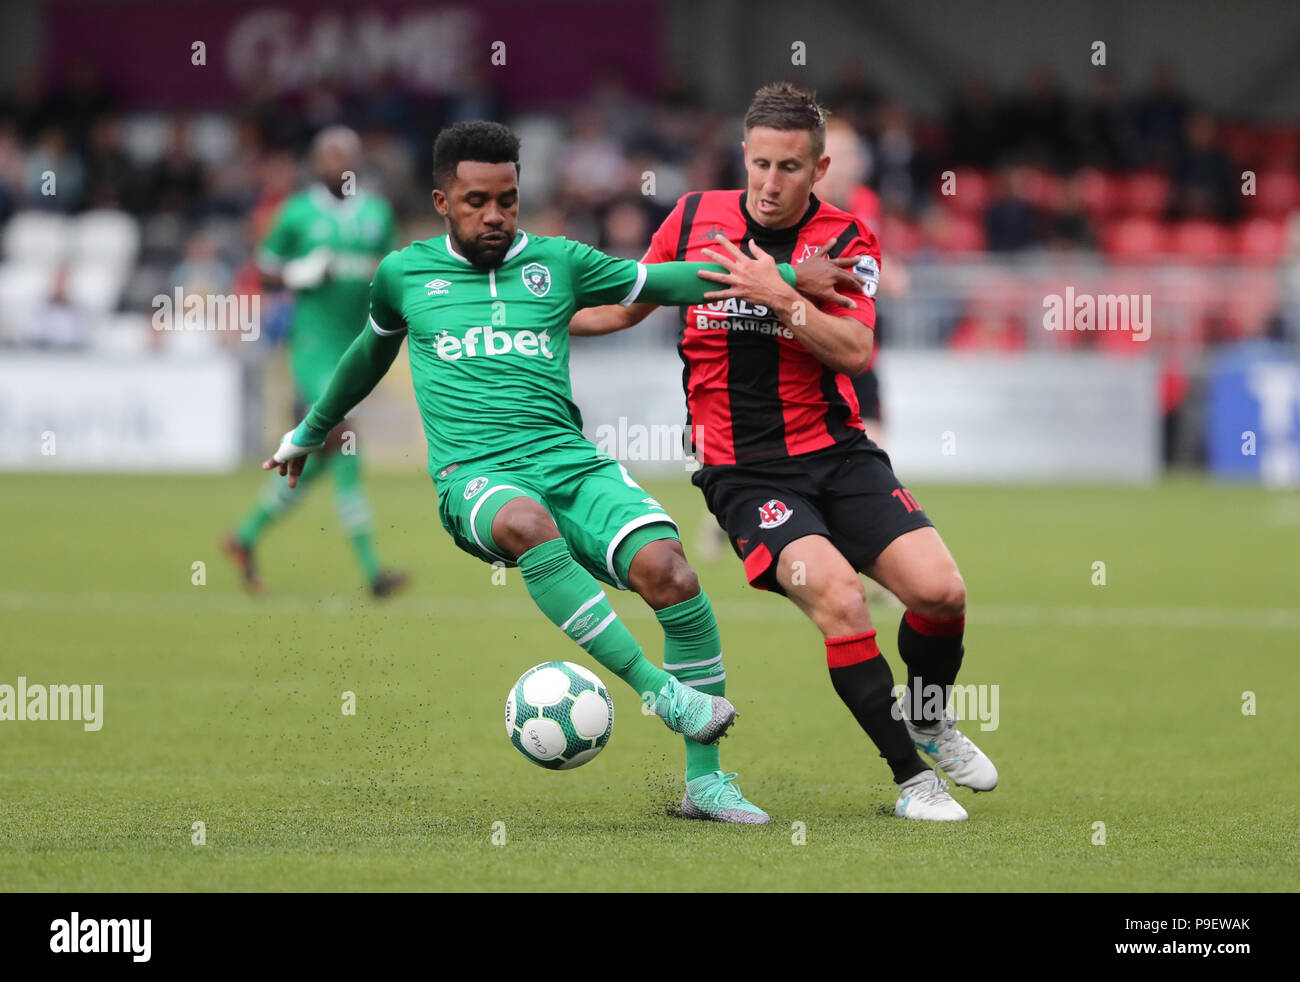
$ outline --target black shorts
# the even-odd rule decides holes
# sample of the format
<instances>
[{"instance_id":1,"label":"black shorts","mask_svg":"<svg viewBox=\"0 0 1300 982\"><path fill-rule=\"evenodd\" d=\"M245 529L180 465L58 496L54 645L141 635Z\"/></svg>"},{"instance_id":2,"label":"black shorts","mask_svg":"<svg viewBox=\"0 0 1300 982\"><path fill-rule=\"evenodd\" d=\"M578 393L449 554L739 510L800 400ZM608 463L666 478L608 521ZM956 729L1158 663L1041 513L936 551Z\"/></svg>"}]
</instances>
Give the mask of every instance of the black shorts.
<instances>
[{"instance_id":1,"label":"black shorts","mask_svg":"<svg viewBox=\"0 0 1300 982\"><path fill-rule=\"evenodd\" d=\"M863 435L824 450L748 465L713 465L697 469L691 480L702 489L709 509L725 531L743 562L747 581L757 588L784 594L775 576L779 554L791 541L813 534L827 537L856 570L864 571L894 539L913 530L934 524L894 474L887 453Z\"/></svg>"}]
</instances>

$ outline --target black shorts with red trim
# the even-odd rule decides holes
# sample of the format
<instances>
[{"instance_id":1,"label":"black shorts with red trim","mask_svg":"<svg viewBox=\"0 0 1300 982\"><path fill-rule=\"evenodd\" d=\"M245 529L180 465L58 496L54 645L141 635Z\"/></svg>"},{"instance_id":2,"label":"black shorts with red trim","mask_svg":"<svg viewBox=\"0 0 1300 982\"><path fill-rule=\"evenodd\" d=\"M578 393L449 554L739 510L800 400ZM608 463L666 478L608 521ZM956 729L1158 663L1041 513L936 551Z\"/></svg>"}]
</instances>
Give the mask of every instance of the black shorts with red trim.
<instances>
[{"instance_id":1,"label":"black shorts with red trim","mask_svg":"<svg viewBox=\"0 0 1300 982\"><path fill-rule=\"evenodd\" d=\"M864 571L893 540L907 532L934 524L894 474L887 453L862 434L852 439L820 451L748 465L716 465L699 468L691 479L703 491L708 508L726 532L745 569L746 579L757 588L785 594L776 579L777 561L783 549L794 540L813 534L827 537L856 570Z\"/></svg>"}]
</instances>

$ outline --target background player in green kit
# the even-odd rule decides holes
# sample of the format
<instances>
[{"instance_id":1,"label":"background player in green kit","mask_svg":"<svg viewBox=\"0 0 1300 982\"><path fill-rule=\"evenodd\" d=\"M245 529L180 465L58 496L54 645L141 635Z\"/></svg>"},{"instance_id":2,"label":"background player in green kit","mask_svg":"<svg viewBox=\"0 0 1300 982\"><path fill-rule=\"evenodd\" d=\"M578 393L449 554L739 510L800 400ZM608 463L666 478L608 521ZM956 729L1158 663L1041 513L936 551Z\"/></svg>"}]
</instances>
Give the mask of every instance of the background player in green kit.
<instances>
[{"instance_id":1,"label":"background player in green kit","mask_svg":"<svg viewBox=\"0 0 1300 982\"><path fill-rule=\"evenodd\" d=\"M370 282L378 262L395 244L394 216L385 200L354 187L361 158L361 143L356 133L342 126L323 129L312 144L312 165L318 181L287 200L276 217L257 260L267 284L295 291L295 303L289 341L291 372L300 414L323 394L338 361L365 323ZM254 592L262 588L254 560L254 547L264 530L302 499L301 488L328 470L333 471L339 517L352 544L368 587L377 598L390 595L405 585L406 575L382 570L374 547L370 508L361 487L359 454L340 451L345 427L341 420L326 443L327 453L318 453L304 468L297 492L272 479L236 532L226 536L222 545L238 566L245 586Z\"/></svg>"},{"instance_id":2,"label":"background player in green kit","mask_svg":"<svg viewBox=\"0 0 1300 982\"><path fill-rule=\"evenodd\" d=\"M715 743L734 720L735 710L725 698L721 645L712 609L683 553L673 521L619 464L586 441L570 390L568 321L578 306L654 299L667 304L731 297L732 288L707 293L698 271L724 272L705 262L649 265L611 257L564 238L533 237L518 228L518 139L500 123L476 122L451 126L439 135L434 151L435 205L448 222L449 235L414 243L383 259L371 287L370 323L345 354L325 392L264 467L288 474L291 486L306 454L322 445L327 432L379 382L407 338L413 380L428 443L429 469L439 493L441 521L461 548L487 561L518 565L529 593L545 615L606 668L634 687L670 728L687 736L687 783L682 816L750 824L767 823L768 815L742 797L732 774L722 772ZM651 664L613 610L598 581L638 592L654 610L665 634L664 670ZM795 283L794 270L769 264L764 273Z\"/></svg>"}]
</instances>

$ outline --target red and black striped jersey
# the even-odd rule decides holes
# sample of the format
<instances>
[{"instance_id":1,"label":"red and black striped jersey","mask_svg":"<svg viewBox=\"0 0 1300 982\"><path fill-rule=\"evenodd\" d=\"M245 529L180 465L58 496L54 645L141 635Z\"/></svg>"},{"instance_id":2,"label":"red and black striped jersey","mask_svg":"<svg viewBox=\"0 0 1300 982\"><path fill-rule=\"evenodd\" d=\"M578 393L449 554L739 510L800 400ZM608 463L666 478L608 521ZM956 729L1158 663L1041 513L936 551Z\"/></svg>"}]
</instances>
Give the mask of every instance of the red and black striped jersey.
<instances>
[{"instance_id":1,"label":"red and black striped jersey","mask_svg":"<svg viewBox=\"0 0 1300 982\"><path fill-rule=\"evenodd\" d=\"M684 364L683 381L687 405L687 424L701 465L750 463L809 453L852 438L863 429L856 392L849 377L828 367L807 350L769 308L739 298L682 307L683 327L678 349ZM832 238L836 241L830 255L859 255L865 257L857 269L868 278L867 293L849 294L858 305L856 310L826 304L821 310L858 321L864 330L875 329L874 297L881 255L875 235L856 217L811 195L808 208L797 224L785 229L768 229L751 219L745 207L746 191L698 191L683 196L654 235L644 262L709 261L700 254L722 235L746 249L752 240L779 262L799 263Z\"/></svg>"}]
</instances>

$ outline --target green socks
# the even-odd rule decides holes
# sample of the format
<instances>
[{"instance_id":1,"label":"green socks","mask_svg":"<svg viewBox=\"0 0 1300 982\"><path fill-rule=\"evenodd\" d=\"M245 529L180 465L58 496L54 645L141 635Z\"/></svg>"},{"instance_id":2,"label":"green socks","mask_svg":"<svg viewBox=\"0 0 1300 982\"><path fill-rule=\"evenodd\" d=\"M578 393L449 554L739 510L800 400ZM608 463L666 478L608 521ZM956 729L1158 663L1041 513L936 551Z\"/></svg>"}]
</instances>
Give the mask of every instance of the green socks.
<instances>
[{"instance_id":1,"label":"green socks","mask_svg":"<svg viewBox=\"0 0 1300 982\"><path fill-rule=\"evenodd\" d=\"M333 469L336 486L336 505L341 523L351 542L367 583L373 582L381 569L374 545L371 512L361 486L359 455L332 453L328 455L313 453L308 457L296 488L290 489L285 478L273 473L268 480L257 505L238 527L238 537L245 546L252 546L268 526L302 501L307 487L328 470Z\"/></svg>"},{"instance_id":2,"label":"green socks","mask_svg":"<svg viewBox=\"0 0 1300 982\"><path fill-rule=\"evenodd\" d=\"M711 606L703 590L695 597L655 612L665 634L664 669L684 684L710 695L725 696L725 671L723 667L719 632ZM718 745L702 745L684 736L686 747L686 777L687 781L721 770Z\"/></svg>"},{"instance_id":3,"label":"green socks","mask_svg":"<svg viewBox=\"0 0 1300 982\"><path fill-rule=\"evenodd\" d=\"M241 524L238 530L238 537L245 546L251 546L269 524L291 509L301 501L306 488L328 469L329 460L317 454L311 454L305 463L296 488L289 488L286 478L273 472L266 481L257 505Z\"/></svg>"},{"instance_id":4,"label":"green socks","mask_svg":"<svg viewBox=\"0 0 1300 982\"><path fill-rule=\"evenodd\" d=\"M564 539L553 539L523 553L517 560L526 588L540 610L598 662L628 684L640 695L649 692L657 694L668 681L670 675L646 660L639 645L614 612L600 584L573 558Z\"/></svg>"},{"instance_id":5,"label":"green socks","mask_svg":"<svg viewBox=\"0 0 1300 982\"><path fill-rule=\"evenodd\" d=\"M353 546L367 583L373 582L379 573L379 563L373 543L372 519L368 503L361 488L359 458L357 454L336 454L333 464L336 484L336 504L341 523Z\"/></svg>"}]
</instances>

